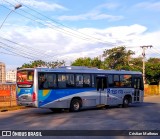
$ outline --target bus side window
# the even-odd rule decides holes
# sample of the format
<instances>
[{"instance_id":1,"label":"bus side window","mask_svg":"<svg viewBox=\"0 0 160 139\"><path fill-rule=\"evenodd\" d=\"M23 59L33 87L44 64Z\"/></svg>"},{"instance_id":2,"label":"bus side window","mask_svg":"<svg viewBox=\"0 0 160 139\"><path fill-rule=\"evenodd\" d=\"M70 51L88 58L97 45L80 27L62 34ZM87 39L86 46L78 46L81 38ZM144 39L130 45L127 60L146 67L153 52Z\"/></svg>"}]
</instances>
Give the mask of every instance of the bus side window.
<instances>
[{"instance_id":1,"label":"bus side window","mask_svg":"<svg viewBox=\"0 0 160 139\"><path fill-rule=\"evenodd\" d=\"M65 74L58 74L58 87L61 88L66 88L66 78Z\"/></svg>"},{"instance_id":2,"label":"bus side window","mask_svg":"<svg viewBox=\"0 0 160 139\"><path fill-rule=\"evenodd\" d=\"M120 87L120 84L119 75L114 75L114 81L113 79L114 83L114 87Z\"/></svg>"},{"instance_id":3,"label":"bus side window","mask_svg":"<svg viewBox=\"0 0 160 139\"><path fill-rule=\"evenodd\" d=\"M120 86L123 87L131 87L131 82L132 84L131 80L132 82L132 76L130 75L120 75Z\"/></svg>"},{"instance_id":4,"label":"bus side window","mask_svg":"<svg viewBox=\"0 0 160 139\"><path fill-rule=\"evenodd\" d=\"M49 73L48 75L47 73L47 80L48 88L56 88L57 87L56 80L56 74Z\"/></svg>"},{"instance_id":5,"label":"bus side window","mask_svg":"<svg viewBox=\"0 0 160 139\"><path fill-rule=\"evenodd\" d=\"M70 87L68 88L73 87L75 86L74 79L74 74L66 74L66 87Z\"/></svg>"},{"instance_id":6,"label":"bus side window","mask_svg":"<svg viewBox=\"0 0 160 139\"><path fill-rule=\"evenodd\" d=\"M91 87L91 81L90 74L84 74L83 77L83 86L86 87Z\"/></svg>"},{"instance_id":7,"label":"bus side window","mask_svg":"<svg viewBox=\"0 0 160 139\"><path fill-rule=\"evenodd\" d=\"M83 87L83 75L81 74L76 74L76 87Z\"/></svg>"},{"instance_id":8,"label":"bus side window","mask_svg":"<svg viewBox=\"0 0 160 139\"><path fill-rule=\"evenodd\" d=\"M45 87L43 86L46 80L45 75L45 73L39 73L38 76L38 83L39 89L43 89Z\"/></svg>"},{"instance_id":9,"label":"bus side window","mask_svg":"<svg viewBox=\"0 0 160 139\"><path fill-rule=\"evenodd\" d=\"M38 79L39 89L49 89L56 88L57 87L56 80L56 74L48 73L39 73Z\"/></svg>"},{"instance_id":10,"label":"bus side window","mask_svg":"<svg viewBox=\"0 0 160 139\"><path fill-rule=\"evenodd\" d=\"M114 87L113 76L114 75L108 75L108 86L110 87Z\"/></svg>"}]
</instances>

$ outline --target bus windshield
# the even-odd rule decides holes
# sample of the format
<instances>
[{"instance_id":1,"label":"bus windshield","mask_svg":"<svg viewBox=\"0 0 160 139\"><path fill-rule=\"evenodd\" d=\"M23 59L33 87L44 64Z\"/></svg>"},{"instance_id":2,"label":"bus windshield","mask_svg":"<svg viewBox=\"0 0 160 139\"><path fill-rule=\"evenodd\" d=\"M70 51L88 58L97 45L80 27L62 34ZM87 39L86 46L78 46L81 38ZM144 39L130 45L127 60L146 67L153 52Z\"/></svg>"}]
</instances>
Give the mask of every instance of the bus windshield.
<instances>
[{"instance_id":1,"label":"bus windshield","mask_svg":"<svg viewBox=\"0 0 160 139\"><path fill-rule=\"evenodd\" d=\"M17 83L18 87L31 87L33 84L34 75L34 71L32 70L26 70L22 71L18 71L17 74Z\"/></svg>"}]
</instances>

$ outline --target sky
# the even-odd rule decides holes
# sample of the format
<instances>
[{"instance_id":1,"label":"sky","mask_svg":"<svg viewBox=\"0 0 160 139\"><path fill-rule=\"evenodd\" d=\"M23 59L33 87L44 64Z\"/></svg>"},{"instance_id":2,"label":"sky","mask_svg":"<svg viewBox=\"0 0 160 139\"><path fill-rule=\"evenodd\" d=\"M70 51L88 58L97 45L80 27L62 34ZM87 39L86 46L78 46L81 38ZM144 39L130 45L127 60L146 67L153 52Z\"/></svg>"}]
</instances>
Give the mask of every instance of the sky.
<instances>
[{"instance_id":1,"label":"sky","mask_svg":"<svg viewBox=\"0 0 160 139\"><path fill-rule=\"evenodd\" d=\"M76 59L80 57L96 57L102 55L104 50L110 49L119 46L125 46L129 50L133 50L135 53L135 57L142 55L142 48L139 46L146 46L151 45L154 47L146 49L146 58L155 57L160 58L160 17L159 19L160 11L160 0L0 0L0 61L6 64L7 69L13 69L31 61L37 60L52 61L59 61L64 60L68 66ZM23 6L15 10L13 7L20 3Z\"/></svg>"}]
</instances>

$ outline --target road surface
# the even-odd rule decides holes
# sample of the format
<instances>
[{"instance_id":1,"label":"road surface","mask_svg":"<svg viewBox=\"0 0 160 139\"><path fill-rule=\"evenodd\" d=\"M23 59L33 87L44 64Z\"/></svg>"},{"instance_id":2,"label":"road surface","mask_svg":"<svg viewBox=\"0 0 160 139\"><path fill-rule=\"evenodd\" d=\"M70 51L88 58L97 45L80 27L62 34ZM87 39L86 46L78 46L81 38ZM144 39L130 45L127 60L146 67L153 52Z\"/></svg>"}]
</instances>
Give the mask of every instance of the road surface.
<instances>
[{"instance_id":1,"label":"road surface","mask_svg":"<svg viewBox=\"0 0 160 139\"><path fill-rule=\"evenodd\" d=\"M83 110L80 112L73 113L66 111L58 113L55 113L47 109L32 108L26 109L16 110L14 111L0 112L0 130L160 130L160 96L152 96L150 97L145 97L144 102L145 103L131 105L130 107L126 108L111 107L106 109L91 109Z\"/></svg>"}]
</instances>

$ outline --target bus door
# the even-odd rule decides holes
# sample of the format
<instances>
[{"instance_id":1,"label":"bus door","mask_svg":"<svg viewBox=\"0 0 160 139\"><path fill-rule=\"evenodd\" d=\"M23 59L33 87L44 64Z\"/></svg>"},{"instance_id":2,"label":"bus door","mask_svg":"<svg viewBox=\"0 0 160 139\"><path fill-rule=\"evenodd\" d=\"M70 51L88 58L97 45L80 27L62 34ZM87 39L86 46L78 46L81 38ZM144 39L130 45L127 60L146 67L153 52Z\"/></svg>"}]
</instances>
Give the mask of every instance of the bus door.
<instances>
[{"instance_id":1,"label":"bus door","mask_svg":"<svg viewBox=\"0 0 160 139\"><path fill-rule=\"evenodd\" d=\"M96 105L106 105L107 103L107 96L106 92L107 84L107 77L105 76L97 76L96 79L97 93L99 93L98 98L99 96L98 100L98 104Z\"/></svg>"},{"instance_id":2,"label":"bus door","mask_svg":"<svg viewBox=\"0 0 160 139\"><path fill-rule=\"evenodd\" d=\"M137 77L135 77L134 80L134 102L138 102L141 101L141 83L142 85L141 80L142 82L141 78Z\"/></svg>"}]
</instances>

